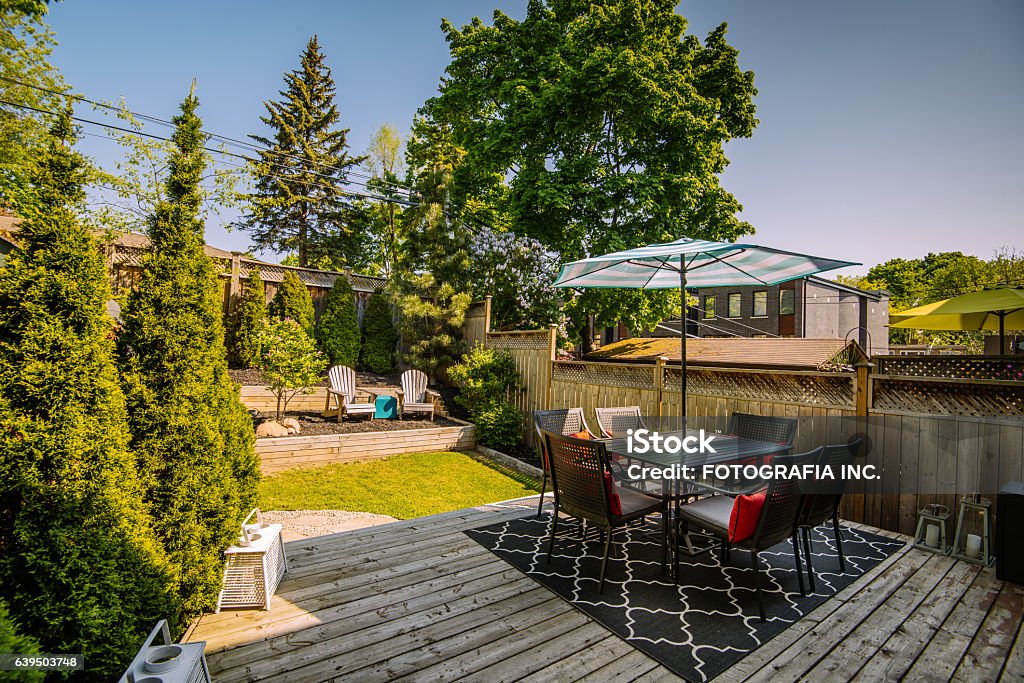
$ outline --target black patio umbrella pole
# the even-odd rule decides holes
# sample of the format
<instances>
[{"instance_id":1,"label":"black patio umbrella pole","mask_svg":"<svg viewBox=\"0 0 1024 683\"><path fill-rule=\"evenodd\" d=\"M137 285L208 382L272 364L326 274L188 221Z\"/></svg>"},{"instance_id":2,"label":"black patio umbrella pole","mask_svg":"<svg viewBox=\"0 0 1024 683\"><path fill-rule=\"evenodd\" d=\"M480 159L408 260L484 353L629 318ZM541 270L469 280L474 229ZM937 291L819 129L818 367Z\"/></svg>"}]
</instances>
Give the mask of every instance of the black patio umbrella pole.
<instances>
[{"instance_id":1,"label":"black patio umbrella pole","mask_svg":"<svg viewBox=\"0 0 1024 683\"><path fill-rule=\"evenodd\" d=\"M686 383L686 364L687 360L686 353L687 344L686 323L686 314L687 310L686 299L686 275L685 256L680 253L680 274L681 312L680 327L681 375L680 381L681 387L680 391L681 397L681 429L685 431L687 414L686 399L687 392Z\"/></svg>"},{"instance_id":2,"label":"black patio umbrella pole","mask_svg":"<svg viewBox=\"0 0 1024 683\"><path fill-rule=\"evenodd\" d=\"M1006 311L998 311L997 314L999 321L999 355L1005 355L1005 334L1004 327Z\"/></svg>"}]
</instances>

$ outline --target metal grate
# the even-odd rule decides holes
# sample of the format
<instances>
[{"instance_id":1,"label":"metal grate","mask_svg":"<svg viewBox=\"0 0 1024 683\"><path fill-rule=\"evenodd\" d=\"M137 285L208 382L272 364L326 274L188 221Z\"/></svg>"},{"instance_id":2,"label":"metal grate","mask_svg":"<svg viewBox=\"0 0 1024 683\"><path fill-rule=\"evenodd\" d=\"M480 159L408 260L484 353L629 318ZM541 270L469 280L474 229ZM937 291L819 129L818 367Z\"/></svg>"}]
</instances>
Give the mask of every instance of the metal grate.
<instances>
[{"instance_id":1,"label":"metal grate","mask_svg":"<svg viewBox=\"0 0 1024 683\"><path fill-rule=\"evenodd\" d=\"M990 416L1020 418L1024 413L1024 383L1010 382L1004 383L950 381L906 380L875 377L872 381L872 409L880 411L886 410L956 416Z\"/></svg>"},{"instance_id":2,"label":"metal grate","mask_svg":"<svg viewBox=\"0 0 1024 683\"><path fill-rule=\"evenodd\" d=\"M881 356L871 359L876 365L877 374L910 377L930 377L1019 381L1024 382L1024 357L950 356Z\"/></svg>"}]
</instances>

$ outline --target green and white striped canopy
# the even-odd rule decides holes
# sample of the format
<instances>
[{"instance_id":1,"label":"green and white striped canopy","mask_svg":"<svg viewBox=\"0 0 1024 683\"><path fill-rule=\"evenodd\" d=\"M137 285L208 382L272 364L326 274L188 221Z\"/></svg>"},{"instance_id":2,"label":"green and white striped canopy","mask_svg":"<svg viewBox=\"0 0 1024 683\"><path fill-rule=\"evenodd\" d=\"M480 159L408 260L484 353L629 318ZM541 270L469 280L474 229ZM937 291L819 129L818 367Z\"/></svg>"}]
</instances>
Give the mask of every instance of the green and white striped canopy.
<instances>
[{"instance_id":1,"label":"green and white striped canopy","mask_svg":"<svg viewBox=\"0 0 1024 683\"><path fill-rule=\"evenodd\" d=\"M694 288L777 284L821 272L858 264L852 262L805 255L752 244L727 243L684 238L664 244L656 244L576 261L564 265L554 286L568 288L622 288L667 289L680 287L680 269L685 267L686 285Z\"/></svg>"}]
</instances>

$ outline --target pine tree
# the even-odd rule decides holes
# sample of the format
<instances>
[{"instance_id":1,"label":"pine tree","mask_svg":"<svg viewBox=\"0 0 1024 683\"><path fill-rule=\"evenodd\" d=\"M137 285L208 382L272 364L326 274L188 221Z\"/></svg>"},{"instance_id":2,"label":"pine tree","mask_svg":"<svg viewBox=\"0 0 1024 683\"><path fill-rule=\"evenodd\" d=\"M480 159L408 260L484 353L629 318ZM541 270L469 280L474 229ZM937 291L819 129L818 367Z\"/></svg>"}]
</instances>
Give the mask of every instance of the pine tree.
<instances>
[{"instance_id":1,"label":"pine tree","mask_svg":"<svg viewBox=\"0 0 1024 683\"><path fill-rule=\"evenodd\" d=\"M358 361L360 345L360 333L354 298L354 292L347 278L339 275L326 298L325 307L315 326L316 338L331 365L342 365L354 367Z\"/></svg>"},{"instance_id":2,"label":"pine tree","mask_svg":"<svg viewBox=\"0 0 1024 683\"><path fill-rule=\"evenodd\" d=\"M204 141L194 93L189 94L174 121L176 126L165 199L159 202L148 224L153 251L147 256L138 288L130 295L124 316L123 342L127 357L124 372L136 450L153 505L154 524L173 564L186 618L214 607L222 576L223 550L236 538L240 522L254 500L258 473L252 422L239 399L238 388L228 377L219 289L213 264L204 251L204 227L198 216L201 195L199 185L205 163L202 151Z\"/></svg>"},{"instance_id":3,"label":"pine tree","mask_svg":"<svg viewBox=\"0 0 1024 683\"><path fill-rule=\"evenodd\" d=\"M228 354L230 362L237 368L255 368L259 366L260 344L260 336L268 321L264 284L257 268L251 268L245 282L243 290L232 316L228 331Z\"/></svg>"},{"instance_id":4,"label":"pine tree","mask_svg":"<svg viewBox=\"0 0 1024 683\"><path fill-rule=\"evenodd\" d=\"M284 75L286 89L280 92L281 100L264 102L268 114L260 119L273 130L272 138L256 135L249 136L267 148L250 167L257 181L255 192L247 196L247 211L244 221L255 246L280 252L294 252L303 267L326 256L336 268L361 265L367 256L361 229L350 228L351 213L344 200L345 192L339 187L351 169L367 158L348 155L347 129L337 129L340 116L335 100L336 87L315 34L303 52L299 69Z\"/></svg>"},{"instance_id":5,"label":"pine tree","mask_svg":"<svg viewBox=\"0 0 1024 683\"><path fill-rule=\"evenodd\" d=\"M364 314L362 343L360 353L360 364L363 369L380 374L390 374L394 368L396 334L391 303L387 295L378 291L371 295Z\"/></svg>"},{"instance_id":6,"label":"pine tree","mask_svg":"<svg viewBox=\"0 0 1024 683\"><path fill-rule=\"evenodd\" d=\"M45 652L84 654L89 664L84 680L113 680L129 662L142 639L158 618L174 618L177 609L170 589L172 577L147 515L146 498L129 445L128 418L114 360L112 320L104 312L110 293L103 256L94 236L77 220L87 173L83 157L71 151L73 132L69 112L55 123L49 149L38 154L28 176L38 203L28 209L18 234L19 246L0 270L0 594L17 616L24 634L36 637Z\"/></svg>"},{"instance_id":7,"label":"pine tree","mask_svg":"<svg viewBox=\"0 0 1024 683\"><path fill-rule=\"evenodd\" d=\"M280 320L291 319L296 321L310 337L314 337L315 313L310 293L294 271L286 271L283 280L269 306L269 313L271 317Z\"/></svg>"}]
</instances>

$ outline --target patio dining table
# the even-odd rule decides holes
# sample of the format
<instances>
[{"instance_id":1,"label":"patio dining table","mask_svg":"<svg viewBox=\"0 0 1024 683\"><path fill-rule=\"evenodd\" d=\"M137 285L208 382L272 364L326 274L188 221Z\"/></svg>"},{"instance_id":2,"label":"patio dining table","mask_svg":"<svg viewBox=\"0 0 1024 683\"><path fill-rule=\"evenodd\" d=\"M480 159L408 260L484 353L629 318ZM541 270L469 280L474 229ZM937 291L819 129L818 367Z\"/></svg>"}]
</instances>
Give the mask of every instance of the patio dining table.
<instances>
[{"instance_id":1,"label":"patio dining table","mask_svg":"<svg viewBox=\"0 0 1024 683\"><path fill-rule=\"evenodd\" d=\"M703 465L763 464L769 458L788 453L792 447L786 444L768 442L724 434L714 433L710 444L715 452L669 452L664 449L657 452L650 448L645 454L629 449L628 438L614 438L605 441L608 454L622 461L635 461L639 466L663 469L677 466L693 468L695 476L688 478L663 479L643 478L634 481L641 486L647 482L658 481L664 487L672 486L674 506L670 510L672 519L669 525L672 552L680 552L680 540L687 554L694 555L708 551L712 546L700 547L694 545L691 533L680 534L676 522L685 491L697 495L716 494L737 495L749 493L764 488L765 480L744 478L724 479L703 476ZM658 431L662 439L692 437L699 443L700 430L691 430Z\"/></svg>"}]
</instances>

